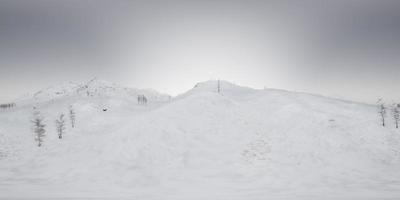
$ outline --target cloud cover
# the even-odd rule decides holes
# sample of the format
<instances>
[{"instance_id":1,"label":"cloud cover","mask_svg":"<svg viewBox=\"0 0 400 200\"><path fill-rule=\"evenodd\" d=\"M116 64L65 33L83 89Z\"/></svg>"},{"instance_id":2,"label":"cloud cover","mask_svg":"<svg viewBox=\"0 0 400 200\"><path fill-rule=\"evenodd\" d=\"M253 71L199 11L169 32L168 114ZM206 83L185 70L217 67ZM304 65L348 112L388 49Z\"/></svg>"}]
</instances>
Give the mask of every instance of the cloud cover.
<instances>
[{"instance_id":1,"label":"cloud cover","mask_svg":"<svg viewBox=\"0 0 400 200\"><path fill-rule=\"evenodd\" d=\"M19 0L17 1L1 1L0 7L0 100L6 101L10 100L25 92L32 92L43 87L65 81L83 81L95 76L129 86L138 87L149 87L173 94L178 94L192 87L196 82L214 78L226 79L237 83L259 88L266 86L321 94L372 103L380 96L390 100L400 100L400 94L396 94L400 69L399 65L400 31L400 4L395 1L362 1L358 0L338 1L236 1L228 0L206 1L90 1L57 1L39 0L29 1Z\"/></svg>"}]
</instances>

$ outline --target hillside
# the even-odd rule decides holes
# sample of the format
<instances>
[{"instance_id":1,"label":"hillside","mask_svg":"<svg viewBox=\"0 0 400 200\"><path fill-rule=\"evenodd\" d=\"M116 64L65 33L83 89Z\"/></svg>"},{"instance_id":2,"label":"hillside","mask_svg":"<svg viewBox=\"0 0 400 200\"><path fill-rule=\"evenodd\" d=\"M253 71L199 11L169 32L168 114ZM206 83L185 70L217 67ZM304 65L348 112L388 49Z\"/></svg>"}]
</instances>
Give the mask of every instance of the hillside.
<instances>
[{"instance_id":1,"label":"hillside","mask_svg":"<svg viewBox=\"0 0 400 200\"><path fill-rule=\"evenodd\" d=\"M395 199L400 198L400 130L396 130L389 118L387 127L381 127L375 106L350 102L313 95L271 89L257 90L240 86L224 81L220 82L221 93L217 92L217 81L200 82L191 90L174 98L149 90L131 89L95 79L84 84L68 83L46 89L17 101L17 107L0 111L0 199L44 199L88 199L199 199L228 200L241 199ZM39 110L44 118L47 130L43 145L40 149L34 141L31 122L33 110ZM71 105L76 113L76 125L73 129L68 119L66 134L62 140L58 139L55 126L56 117L62 113L68 114ZM147 104L137 104L137 95L145 95L148 99Z\"/></svg>"}]
</instances>

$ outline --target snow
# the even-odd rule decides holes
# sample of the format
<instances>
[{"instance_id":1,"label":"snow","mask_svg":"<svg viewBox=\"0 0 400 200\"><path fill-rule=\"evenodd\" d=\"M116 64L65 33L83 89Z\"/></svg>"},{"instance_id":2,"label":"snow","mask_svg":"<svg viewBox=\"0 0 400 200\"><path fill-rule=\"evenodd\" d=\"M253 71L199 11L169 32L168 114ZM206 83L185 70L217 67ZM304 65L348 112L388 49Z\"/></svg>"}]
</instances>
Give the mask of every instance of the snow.
<instances>
[{"instance_id":1,"label":"snow","mask_svg":"<svg viewBox=\"0 0 400 200\"><path fill-rule=\"evenodd\" d=\"M217 93L217 81L200 82L191 90L174 98L154 91L127 88L95 79L83 84L67 83L46 89L17 101L17 108L0 111L0 199L191 199L195 200L246 199L400 199L400 130L396 130L390 119L387 127L381 127L376 106L312 95L271 89L257 90L221 81L221 93ZM33 107L40 111L45 118L47 133L42 147L37 147L31 129ZM62 113L68 114L68 108L72 105L76 113L76 127L72 128L69 121L63 139L59 141L54 120ZM138 105L136 96L144 94L149 100L148 105Z\"/></svg>"}]
</instances>

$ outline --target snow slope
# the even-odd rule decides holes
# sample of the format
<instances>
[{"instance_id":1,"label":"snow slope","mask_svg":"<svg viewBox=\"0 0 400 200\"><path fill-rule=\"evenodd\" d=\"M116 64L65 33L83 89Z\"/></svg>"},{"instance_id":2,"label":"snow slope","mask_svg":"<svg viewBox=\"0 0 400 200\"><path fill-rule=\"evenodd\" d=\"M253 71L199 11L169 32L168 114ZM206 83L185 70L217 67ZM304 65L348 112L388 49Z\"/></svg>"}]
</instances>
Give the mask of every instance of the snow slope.
<instances>
[{"instance_id":1,"label":"snow slope","mask_svg":"<svg viewBox=\"0 0 400 200\"><path fill-rule=\"evenodd\" d=\"M385 127L380 126L376 108L373 106L312 95L271 89L257 90L221 81L221 94L217 93L217 81L209 81L197 84L193 89L173 99L153 91L129 89L102 81L95 80L85 84L66 84L41 91L33 96L19 101L15 109L0 111L0 199L186 199L228 199L400 199L400 131L391 126ZM30 122L34 105L45 118L47 133L43 146L39 149L33 139ZM59 113L67 113L71 104L77 113L76 127L72 128L68 122L67 132L62 140L58 140L54 122ZM137 105L137 97L141 93L149 97L148 105Z\"/></svg>"}]
</instances>

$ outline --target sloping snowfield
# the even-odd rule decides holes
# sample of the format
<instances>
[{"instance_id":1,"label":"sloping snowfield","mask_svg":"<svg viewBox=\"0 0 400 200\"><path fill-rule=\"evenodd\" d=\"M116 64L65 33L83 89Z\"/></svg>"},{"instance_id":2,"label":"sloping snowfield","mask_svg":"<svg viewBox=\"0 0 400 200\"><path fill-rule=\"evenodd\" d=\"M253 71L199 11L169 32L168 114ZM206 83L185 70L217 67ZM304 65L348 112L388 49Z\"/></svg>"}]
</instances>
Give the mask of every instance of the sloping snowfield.
<instances>
[{"instance_id":1,"label":"sloping snowfield","mask_svg":"<svg viewBox=\"0 0 400 200\"><path fill-rule=\"evenodd\" d=\"M376 106L344 101L306 94L267 89L259 90L237 86L227 82L221 82L221 93L217 92L217 81L211 81L200 83L186 93L174 98L148 90L129 89L98 80L94 80L84 85L70 83L44 90L16 102L17 107L0 111L0 199L127 199L152 200L250 200L280 199L284 200L335 199L400 199L400 130L396 130L389 115L386 128L381 126ZM34 109L40 111L45 120L46 136L40 148L35 141L31 121ZM62 140L57 137L55 119L62 113L68 115L70 105L76 111L76 126L72 128L68 116L66 132ZM148 100L147 104L137 104L137 95L145 95Z\"/></svg>"}]
</instances>

